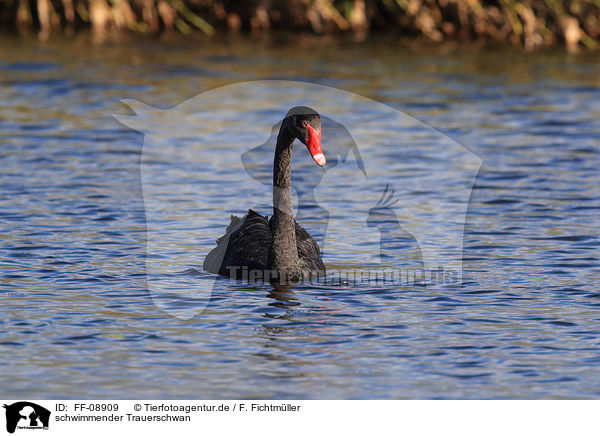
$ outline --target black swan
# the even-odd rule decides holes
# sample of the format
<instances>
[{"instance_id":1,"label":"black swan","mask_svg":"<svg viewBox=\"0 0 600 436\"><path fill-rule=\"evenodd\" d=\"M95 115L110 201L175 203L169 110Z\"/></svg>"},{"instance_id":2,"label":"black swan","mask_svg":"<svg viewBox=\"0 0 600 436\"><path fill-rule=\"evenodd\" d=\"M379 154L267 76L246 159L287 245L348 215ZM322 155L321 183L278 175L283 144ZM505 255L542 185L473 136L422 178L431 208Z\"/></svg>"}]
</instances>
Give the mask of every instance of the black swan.
<instances>
[{"instance_id":1,"label":"black swan","mask_svg":"<svg viewBox=\"0 0 600 436\"><path fill-rule=\"evenodd\" d=\"M329 215L329 211L321 206L314 198L325 175L318 171L292 171L291 182L298 200L303 207L297 211L296 220L307 223L311 223L311 235L321 246L325 241ZM345 164L349 157L353 157L363 176L367 179L366 169L357 145L347 129L341 124L326 116L321 115L321 129L327 133L327 166L328 170ZM265 159L265 153L273 153L281 123L281 121L273 126L271 134L266 142L243 153L241 157L246 173L255 180L267 186L272 186L272 163Z\"/></svg>"},{"instance_id":2,"label":"black swan","mask_svg":"<svg viewBox=\"0 0 600 436\"><path fill-rule=\"evenodd\" d=\"M279 132L275 149L273 169L273 216L269 220L250 209L245 217L240 218L233 216L224 236L217 240L217 246L209 252L202 267L207 271L220 274L228 277L250 281L275 281L286 282L318 277L325 274L325 268L320 255L319 246L306 230L297 224L293 217L293 210L291 188L291 168L293 143L296 138L306 145L316 163L322 167L326 162L321 147L321 122L319 114L309 107L300 106L290 109L282 123Z\"/></svg>"}]
</instances>

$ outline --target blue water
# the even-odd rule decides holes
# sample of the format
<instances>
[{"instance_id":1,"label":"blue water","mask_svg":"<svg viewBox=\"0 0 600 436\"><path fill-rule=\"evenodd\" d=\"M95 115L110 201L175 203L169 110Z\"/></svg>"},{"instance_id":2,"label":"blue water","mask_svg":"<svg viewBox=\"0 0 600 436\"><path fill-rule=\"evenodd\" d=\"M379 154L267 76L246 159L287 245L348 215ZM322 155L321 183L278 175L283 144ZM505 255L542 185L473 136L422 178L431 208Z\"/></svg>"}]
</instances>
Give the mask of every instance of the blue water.
<instances>
[{"instance_id":1,"label":"blue water","mask_svg":"<svg viewBox=\"0 0 600 436\"><path fill-rule=\"evenodd\" d=\"M0 340L3 380L1 398L310 398L354 399L597 398L600 394L600 217L600 62L586 55L402 48L388 44L336 45L308 41L306 48L279 46L268 42L237 40L226 43L136 42L91 47L83 38L72 42L61 41L3 40L0 58L0 161L1 165ZM375 99L417 118L472 151L482 162L469 201L465 222L461 286L359 286L351 284L305 284L283 289L218 279L207 307L186 321L158 308L150 294L146 272L147 219L139 170L144 136L118 123L111 115L132 113L119 100L132 97L164 110L215 86L246 80L280 78L329 85ZM228 196L245 176L223 163L211 174ZM336 267L365 250L358 233L348 235L344 252L333 253ZM383 155L391 162L422 163L418 148L412 155L387 149ZM179 280L207 279L201 268L204 253L198 253L198 267L182 266ZM410 235L394 246L394 234L381 234L387 255L411 245ZM414 190L400 195L399 212L403 205L438 194L427 190ZM193 299L164 295L161 302L174 308L197 304ZM228 222L226 210L221 220L209 222L217 238ZM318 222L303 208L307 230L318 233ZM170 200L185 203L187 195L174 191ZM363 207L373 207L382 194L378 192ZM342 212L348 205L340 201L331 208Z\"/></svg>"}]
</instances>

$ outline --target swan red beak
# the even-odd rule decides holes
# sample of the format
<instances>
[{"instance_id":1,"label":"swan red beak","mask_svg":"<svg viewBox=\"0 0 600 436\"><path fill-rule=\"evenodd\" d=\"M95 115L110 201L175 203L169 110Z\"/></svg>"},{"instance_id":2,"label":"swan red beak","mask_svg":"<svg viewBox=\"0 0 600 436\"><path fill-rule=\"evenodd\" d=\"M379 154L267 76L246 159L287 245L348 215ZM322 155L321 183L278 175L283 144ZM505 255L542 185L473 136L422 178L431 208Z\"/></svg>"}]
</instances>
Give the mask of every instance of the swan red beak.
<instances>
[{"instance_id":1,"label":"swan red beak","mask_svg":"<svg viewBox=\"0 0 600 436\"><path fill-rule=\"evenodd\" d=\"M307 127L308 132L308 136L306 140L306 144L308 149L316 163L321 166L325 165L326 161L325 157L322 151L321 144L321 128L317 132L310 124Z\"/></svg>"}]
</instances>

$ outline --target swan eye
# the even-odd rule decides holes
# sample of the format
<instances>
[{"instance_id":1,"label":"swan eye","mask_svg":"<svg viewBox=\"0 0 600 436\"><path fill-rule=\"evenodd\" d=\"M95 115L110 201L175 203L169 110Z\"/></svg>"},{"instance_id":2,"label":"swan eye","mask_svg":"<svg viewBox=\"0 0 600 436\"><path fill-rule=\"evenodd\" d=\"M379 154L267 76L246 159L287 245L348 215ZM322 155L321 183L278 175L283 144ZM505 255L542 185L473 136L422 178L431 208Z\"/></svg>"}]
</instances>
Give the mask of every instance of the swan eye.
<instances>
[{"instance_id":1,"label":"swan eye","mask_svg":"<svg viewBox=\"0 0 600 436\"><path fill-rule=\"evenodd\" d=\"M308 122L305 120L302 121L302 126L306 128L308 126Z\"/></svg>"}]
</instances>

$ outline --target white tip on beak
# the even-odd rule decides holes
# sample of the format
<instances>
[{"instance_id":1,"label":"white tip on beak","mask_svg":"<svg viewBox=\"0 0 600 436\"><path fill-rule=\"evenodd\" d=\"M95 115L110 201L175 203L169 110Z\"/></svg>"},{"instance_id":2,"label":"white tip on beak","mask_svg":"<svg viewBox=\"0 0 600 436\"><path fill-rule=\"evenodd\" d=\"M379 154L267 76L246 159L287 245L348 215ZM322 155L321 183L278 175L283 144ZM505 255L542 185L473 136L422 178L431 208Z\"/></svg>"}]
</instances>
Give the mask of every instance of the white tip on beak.
<instances>
[{"instance_id":1,"label":"white tip on beak","mask_svg":"<svg viewBox=\"0 0 600 436\"><path fill-rule=\"evenodd\" d=\"M326 160L325 156L321 153L314 155L313 156L314 161L321 166L325 165L326 161Z\"/></svg>"}]
</instances>

